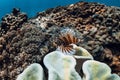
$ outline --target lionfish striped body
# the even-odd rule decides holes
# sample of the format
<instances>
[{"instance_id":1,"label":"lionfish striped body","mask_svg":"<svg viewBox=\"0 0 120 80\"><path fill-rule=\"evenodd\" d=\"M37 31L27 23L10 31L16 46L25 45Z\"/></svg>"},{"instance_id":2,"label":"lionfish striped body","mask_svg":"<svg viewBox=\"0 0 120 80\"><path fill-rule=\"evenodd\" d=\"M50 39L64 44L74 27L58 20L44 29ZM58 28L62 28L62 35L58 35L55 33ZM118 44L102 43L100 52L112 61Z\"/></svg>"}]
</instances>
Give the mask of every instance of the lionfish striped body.
<instances>
[{"instance_id":1,"label":"lionfish striped body","mask_svg":"<svg viewBox=\"0 0 120 80\"><path fill-rule=\"evenodd\" d=\"M75 36L75 32L73 30L69 29L66 29L62 30L60 35L58 39L60 44L57 49L58 50L63 52L61 53L68 54L75 54L75 50L74 50L72 45L70 44L75 44L79 41L78 40Z\"/></svg>"}]
</instances>

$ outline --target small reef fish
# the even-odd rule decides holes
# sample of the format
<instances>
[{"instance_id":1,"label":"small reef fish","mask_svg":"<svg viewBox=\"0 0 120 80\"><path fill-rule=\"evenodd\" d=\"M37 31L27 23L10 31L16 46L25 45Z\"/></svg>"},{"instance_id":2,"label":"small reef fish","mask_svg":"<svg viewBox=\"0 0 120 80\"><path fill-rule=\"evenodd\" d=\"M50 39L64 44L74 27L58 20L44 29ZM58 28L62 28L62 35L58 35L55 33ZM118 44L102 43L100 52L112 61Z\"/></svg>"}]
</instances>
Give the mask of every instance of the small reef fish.
<instances>
[{"instance_id":1,"label":"small reef fish","mask_svg":"<svg viewBox=\"0 0 120 80\"><path fill-rule=\"evenodd\" d=\"M75 50L73 49L73 45L70 44L76 44L78 42L78 38L75 37L75 33L74 30L70 29L63 29L60 33L60 35L58 39L59 40L59 44L60 44L57 49L59 51L60 51L65 54L69 55L73 54L71 55L75 54Z\"/></svg>"}]
</instances>

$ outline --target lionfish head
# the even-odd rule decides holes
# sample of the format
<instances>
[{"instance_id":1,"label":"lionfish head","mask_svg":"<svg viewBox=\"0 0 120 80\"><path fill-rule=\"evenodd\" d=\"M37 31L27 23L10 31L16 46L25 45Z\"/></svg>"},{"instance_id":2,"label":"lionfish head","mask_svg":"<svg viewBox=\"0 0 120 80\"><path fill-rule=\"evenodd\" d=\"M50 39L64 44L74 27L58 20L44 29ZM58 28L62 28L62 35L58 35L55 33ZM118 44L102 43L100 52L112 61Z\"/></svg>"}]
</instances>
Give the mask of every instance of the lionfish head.
<instances>
[{"instance_id":1,"label":"lionfish head","mask_svg":"<svg viewBox=\"0 0 120 80\"><path fill-rule=\"evenodd\" d=\"M76 44L78 42L78 38L75 37L75 33L74 30L70 29L63 29L60 33L60 35L58 39L58 43L59 43L57 50L58 50L65 54L75 54L75 50L73 49L73 45L71 44Z\"/></svg>"}]
</instances>

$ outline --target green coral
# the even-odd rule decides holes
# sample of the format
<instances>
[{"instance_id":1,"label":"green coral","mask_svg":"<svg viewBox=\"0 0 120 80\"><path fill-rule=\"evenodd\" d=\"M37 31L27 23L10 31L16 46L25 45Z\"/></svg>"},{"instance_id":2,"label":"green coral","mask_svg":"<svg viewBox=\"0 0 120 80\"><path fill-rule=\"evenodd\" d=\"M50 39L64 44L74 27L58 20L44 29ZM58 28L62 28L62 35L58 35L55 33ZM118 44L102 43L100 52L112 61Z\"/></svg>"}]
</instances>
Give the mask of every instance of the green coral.
<instances>
[{"instance_id":1,"label":"green coral","mask_svg":"<svg viewBox=\"0 0 120 80\"><path fill-rule=\"evenodd\" d=\"M43 75L44 77L43 73L43 69L40 64L36 63L34 63L29 66L19 75L18 76L16 80L43 80Z\"/></svg>"},{"instance_id":2,"label":"green coral","mask_svg":"<svg viewBox=\"0 0 120 80\"><path fill-rule=\"evenodd\" d=\"M111 74L111 70L109 66L107 64L93 60L89 60L83 63L83 65L82 69L83 69L84 76L83 80L120 80L120 77L119 76L115 74Z\"/></svg>"},{"instance_id":3,"label":"green coral","mask_svg":"<svg viewBox=\"0 0 120 80\"><path fill-rule=\"evenodd\" d=\"M43 61L44 63L44 64L48 70L48 79L46 80L120 80L120 77L116 74L111 74L111 70L109 66L106 64L98 61L92 60L89 59L93 59L93 58L89 52L85 49L81 47L76 46L72 47L75 49L77 53L76 52L77 56L78 57L75 57L76 55L66 55L64 54L60 51L54 51L50 53L45 56ZM33 63L24 70L23 73L20 74L17 78L17 80L45 80L44 77L44 75L43 70L40 64L34 63ZM82 79L79 73L81 68L82 68L83 73L83 77Z\"/></svg>"},{"instance_id":4,"label":"green coral","mask_svg":"<svg viewBox=\"0 0 120 80\"><path fill-rule=\"evenodd\" d=\"M47 80L81 80L81 78L77 72L76 73L75 67L76 63L75 59L71 56L67 55L65 55L62 53L58 51L53 51L55 52L52 52L45 56L44 61L44 63L48 70L49 75L49 79Z\"/></svg>"}]
</instances>

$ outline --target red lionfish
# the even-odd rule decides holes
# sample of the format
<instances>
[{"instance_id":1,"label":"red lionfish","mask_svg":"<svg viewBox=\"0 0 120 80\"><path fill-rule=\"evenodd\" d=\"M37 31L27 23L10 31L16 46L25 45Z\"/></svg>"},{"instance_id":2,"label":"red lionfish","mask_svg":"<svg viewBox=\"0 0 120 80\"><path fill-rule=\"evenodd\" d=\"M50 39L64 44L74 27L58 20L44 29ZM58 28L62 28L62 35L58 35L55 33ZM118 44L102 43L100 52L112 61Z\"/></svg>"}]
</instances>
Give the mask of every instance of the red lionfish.
<instances>
[{"instance_id":1,"label":"red lionfish","mask_svg":"<svg viewBox=\"0 0 120 80\"><path fill-rule=\"evenodd\" d=\"M58 40L60 44L57 49L57 50L62 52L62 53L70 55L71 54L75 54L75 50L73 49L73 45L71 44L76 44L78 42L78 38L75 37L75 33L74 30L70 29L63 29L60 33L60 35L58 39Z\"/></svg>"}]
</instances>

